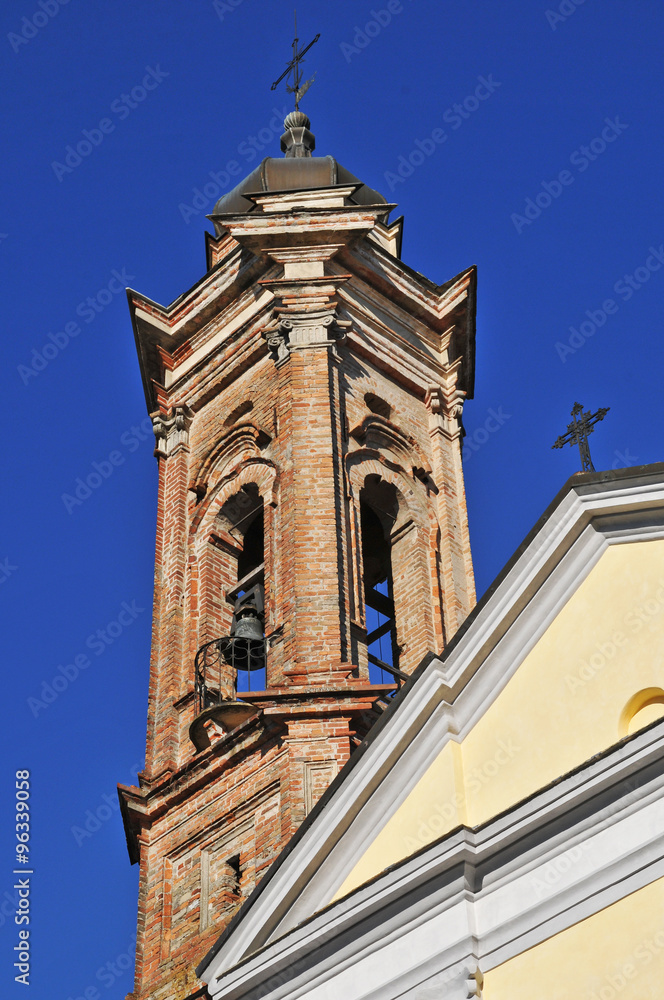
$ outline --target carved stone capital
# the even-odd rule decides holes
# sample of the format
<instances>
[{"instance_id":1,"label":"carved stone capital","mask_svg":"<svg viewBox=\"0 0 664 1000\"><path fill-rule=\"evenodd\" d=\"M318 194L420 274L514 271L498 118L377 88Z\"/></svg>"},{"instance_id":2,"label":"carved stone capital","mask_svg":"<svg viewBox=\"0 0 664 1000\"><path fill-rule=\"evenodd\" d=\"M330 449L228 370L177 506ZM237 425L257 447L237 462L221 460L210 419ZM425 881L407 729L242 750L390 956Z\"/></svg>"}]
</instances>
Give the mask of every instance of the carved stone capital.
<instances>
[{"instance_id":1,"label":"carved stone capital","mask_svg":"<svg viewBox=\"0 0 664 1000\"><path fill-rule=\"evenodd\" d=\"M341 244L331 243L318 245L269 249L268 253L283 269L283 277L267 279L260 282L274 295L274 308L272 318L263 332L277 365L284 363L293 350L321 347L326 348L332 347L345 337L345 332L352 322L337 318L339 286L349 279L350 275L325 275L325 264L341 249Z\"/></svg>"},{"instance_id":2,"label":"carved stone capital","mask_svg":"<svg viewBox=\"0 0 664 1000\"><path fill-rule=\"evenodd\" d=\"M431 387L427 390L425 401L432 415L436 428L451 440L461 437L463 429L462 422L463 407L466 396L465 390L461 389L458 384L460 365L460 359L453 364L448 366L441 385L437 387Z\"/></svg>"},{"instance_id":3,"label":"carved stone capital","mask_svg":"<svg viewBox=\"0 0 664 1000\"><path fill-rule=\"evenodd\" d=\"M326 308L317 310L287 311L277 310L277 315L269 326L264 329L263 334L277 366L286 361L292 351L318 347L331 347L345 339L347 328L351 326L351 321L341 320L336 317L336 304L331 304Z\"/></svg>"},{"instance_id":4,"label":"carved stone capital","mask_svg":"<svg viewBox=\"0 0 664 1000\"><path fill-rule=\"evenodd\" d=\"M189 430L193 417L193 413L189 407L185 405L173 409L172 413L168 418L160 413L152 416L153 429L156 441L154 456L168 457L180 448L188 448L189 442Z\"/></svg>"}]
</instances>

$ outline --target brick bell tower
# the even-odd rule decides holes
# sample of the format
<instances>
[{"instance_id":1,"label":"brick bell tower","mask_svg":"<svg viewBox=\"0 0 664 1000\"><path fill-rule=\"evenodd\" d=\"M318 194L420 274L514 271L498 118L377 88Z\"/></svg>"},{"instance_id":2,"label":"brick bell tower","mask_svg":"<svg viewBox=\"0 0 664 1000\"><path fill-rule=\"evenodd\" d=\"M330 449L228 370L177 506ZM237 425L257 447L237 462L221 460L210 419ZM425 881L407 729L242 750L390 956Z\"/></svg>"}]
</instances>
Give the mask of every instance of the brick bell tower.
<instances>
[{"instance_id":1,"label":"brick bell tower","mask_svg":"<svg viewBox=\"0 0 664 1000\"><path fill-rule=\"evenodd\" d=\"M129 301L149 412L154 422L159 479L153 628L145 770L137 787L119 786L130 856L140 867L135 1000L180 1000L200 990L194 968L359 743L405 676L431 651L440 652L474 605L474 589L461 462L462 407L473 386L475 268L438 286L400 261L402 219L389 224L390 205L330 157L312 157L315 143L306 114L289 113L281 143L285 157L268 158L214 207L215 238L207 235L207 273L167 308L129 290Z\"/></svg>"}]
</instances>

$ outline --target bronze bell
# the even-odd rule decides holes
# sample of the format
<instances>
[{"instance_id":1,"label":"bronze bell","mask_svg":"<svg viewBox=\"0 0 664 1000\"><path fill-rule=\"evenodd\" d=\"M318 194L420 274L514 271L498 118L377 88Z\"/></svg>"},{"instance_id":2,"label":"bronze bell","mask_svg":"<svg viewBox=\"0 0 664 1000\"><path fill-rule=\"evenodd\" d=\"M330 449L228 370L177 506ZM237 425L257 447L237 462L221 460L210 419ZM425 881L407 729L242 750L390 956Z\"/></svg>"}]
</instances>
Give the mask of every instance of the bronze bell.
<instances>
[{"instance_id":1,"label":"bronze bell","mask_svg":"<svg viewBox=\"0 0 664 1000\"><path fill-rule=\"evenodd\" d=\"M231 633L234 639L250 639L263 641L263 627L257 609L251 605L246 605L236 611L236 621Z\"/></svg>"}]
</instances>

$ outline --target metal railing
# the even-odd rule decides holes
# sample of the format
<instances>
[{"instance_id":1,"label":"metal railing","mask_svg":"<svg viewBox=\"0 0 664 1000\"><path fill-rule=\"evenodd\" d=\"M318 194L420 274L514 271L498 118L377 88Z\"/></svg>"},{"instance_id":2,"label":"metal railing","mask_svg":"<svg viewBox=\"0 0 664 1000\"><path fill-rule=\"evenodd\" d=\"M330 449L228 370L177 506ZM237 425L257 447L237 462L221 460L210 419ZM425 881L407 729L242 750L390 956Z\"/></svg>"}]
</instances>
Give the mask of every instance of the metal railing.
<instances>
[{"instance_id":1,"label":"metal railing","mask_svg":"<svg viewBox=\"0 0 664 1000\"><path fill-rule=\"evenodd\" d=\"M203 645L196 654L194 685L197 715L207 708L234 699L237 692L237 681L238 671L248 673L248 690L251 690L251 672L265 669L266 663L267 644L265 639L225 636L211 641Z\"/></svg>"}]
</instances>

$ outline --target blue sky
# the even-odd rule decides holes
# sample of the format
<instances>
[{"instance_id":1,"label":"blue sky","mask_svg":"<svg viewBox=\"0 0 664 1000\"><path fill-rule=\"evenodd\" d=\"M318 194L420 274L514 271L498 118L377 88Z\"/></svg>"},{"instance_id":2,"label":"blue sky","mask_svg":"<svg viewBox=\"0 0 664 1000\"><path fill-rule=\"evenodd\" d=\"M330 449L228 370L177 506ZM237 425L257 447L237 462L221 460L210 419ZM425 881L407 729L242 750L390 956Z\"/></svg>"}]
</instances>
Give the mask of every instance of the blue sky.
<instances>
[{"instance_id":1,"label":"blue sky","mask_svg":"<svg viewBox=\"0 0 664 1000\"><path fill-rule=\"evenodd\" d=\"M9 0L0 11L1 87L4 139L0 253L4 273L2 390L6 405L0 579L6 710L2 736L2 822L0 826L0 973L2 996L21 996L24 986L13 983L13 788L16 769L32 771L32 1000L122 998L130 989L138 870L129 865L115 797L116 782L131 782L144 753L156 496L156 468L124 290L125 284L167 304L204 274L205 211L264 155L279 155L278 139L289 100L284 90L269 91L290 55L292 6L279 0L114 1ZM317 79L304 100L320 154L329 154L397 205L405 217L403 261L442 283L472 263L479 267L476 398L466 406L466 482L478 591L482 593L579 462L576 451L551 451L574 402L612 409L590 439L598 470L662 460L662 302L664 298L664 223L661 194L664 7L656 0L550 0L302 2L298 20L303 41L322 33L305 66ZM93 475L89 495L76 486Z\"/></svg>"}]
</instances>

